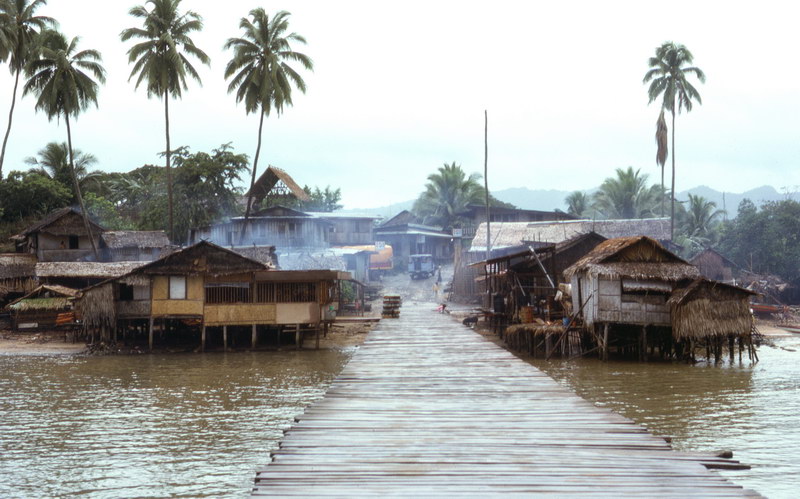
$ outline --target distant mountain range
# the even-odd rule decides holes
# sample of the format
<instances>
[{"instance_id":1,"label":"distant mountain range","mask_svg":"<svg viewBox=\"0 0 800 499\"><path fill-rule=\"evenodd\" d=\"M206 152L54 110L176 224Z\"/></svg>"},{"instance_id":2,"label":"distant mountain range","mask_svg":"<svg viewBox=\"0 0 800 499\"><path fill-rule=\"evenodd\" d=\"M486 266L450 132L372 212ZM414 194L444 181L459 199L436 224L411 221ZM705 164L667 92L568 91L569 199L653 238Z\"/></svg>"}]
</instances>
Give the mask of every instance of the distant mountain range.
<instances>
[{"instance_id":1,"label":"distant mountain range","mask_svg":"<svg viewBox=\"0 0 800 499\"><path fill-rule=\"evenodd\" d=\"M731 218L736 216L739 204L745 198L749 199L759 206L765 202L781 200L785 198L784 194L778 192L774 187L765 185L742 193L721 192L707 186L700 186L678 193L677 200L686 200L689 194L700 195L711 201L715 202L719 209L725 209ZM565 191L550 189L530 189L523 187L518 187L491 192L497 199L513 204L519 208L526 209L548 211L556 209L566 211L565 198L573 191ZM355 213L371 215L387 218L391 217L403 210L410 209L415 201L410 200L400 203L374 208L342 210L343 213ZM595 192L596 188L584 191L588 194Z\"/></svg>"}]
</instances>

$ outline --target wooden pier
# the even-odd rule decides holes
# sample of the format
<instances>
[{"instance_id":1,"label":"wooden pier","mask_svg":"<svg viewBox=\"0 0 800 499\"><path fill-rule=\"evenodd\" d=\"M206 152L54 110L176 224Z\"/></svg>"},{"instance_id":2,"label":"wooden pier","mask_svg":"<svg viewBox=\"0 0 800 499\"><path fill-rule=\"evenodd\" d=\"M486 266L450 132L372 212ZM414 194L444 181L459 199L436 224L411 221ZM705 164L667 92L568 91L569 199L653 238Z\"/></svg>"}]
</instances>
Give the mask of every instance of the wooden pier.
<instances>
[{"instance_id":1,"label":"wooden pier","mask_svg":"<svg viewBox=\"0 0 800 499\"><path fill-rule=\"evenodd\" d=\"M432 312L433 305L404 305L399 319L384 319L370 334L322 400L310 406L285 435L267 467L257 473L253 496L449 496L454 497L514 494L675 497L698 496L721 497L759 496L730 482L704 466L698 457L673 451L667 443L626 418L585 401L532 366L445 315Z\"/></svg>"}]
</instances>

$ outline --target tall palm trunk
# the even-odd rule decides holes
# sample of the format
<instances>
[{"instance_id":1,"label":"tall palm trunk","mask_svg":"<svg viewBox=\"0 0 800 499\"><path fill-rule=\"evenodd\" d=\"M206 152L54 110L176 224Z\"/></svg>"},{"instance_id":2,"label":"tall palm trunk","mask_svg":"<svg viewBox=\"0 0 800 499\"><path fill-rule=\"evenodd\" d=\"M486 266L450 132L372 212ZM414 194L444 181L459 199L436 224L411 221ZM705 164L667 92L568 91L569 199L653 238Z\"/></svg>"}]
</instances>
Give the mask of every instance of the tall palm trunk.
<instances>
[{"instance_id":1,"label":"tall palm trunk","mask_svg":"<svg viewBox=\"0 0 800 499\"><path fill-rule=\"evenodd\" d=\"M168 105L169 99L169 94L166 89L164 94L165 108L165 124L166 146L166 171L167 179L168 201L168 217L169 237L170 241L174 243L175 239L173 220L173 191L172 174L170 164L171 155L170 146L169 117L169 109Z\"/></svg>"},{"instance_id":2,"label":"tall palm trunk","mask_svg":"<svg viewBox=\"0 0 800 499\"><path fill-rule=\"evenodd\" d=\"M9 113L8 124L7 128L0 153L0 179L2 179L2 171L7 143L9 137L12 124L13 113L15 108L15 103L19 80L20 74L20 70L21 69L17 68L15 77L15 81L13 89L12 101Z\"/></svg>"},{"instance_id":3,"label":"tall palm trunk","mask_svg":"<svg viewBox=\"0 0 800 499\"><path fill-rule=\"evenodd\" d=\"M675 107L673 103L672 114L672 173L671 196L671 209L670 232L670 240L674 240L674 230L675 208Z\"/></svg>"},{"instance_id":4,"label":"tall palm trunk","mask_svg":"<svg viewBox=\"0 0 800 499\"><path fill-rule=\"evenodd\" d=\"M257 172L257 166L259 158L262 141L262 133L264 117L263 105L261 109L257 143L257 147L253 164L250 188L248 194L246 209L242 230L239 242L240 246L244 244L245 236L247 230L249 218L251 211L253 193Z\"/></svg>"},{"instance_id":5,"label":"tall palm trunk","mask_svg":"<svg viewBox=\"0 0 800 499\"><path fill-rule=\"evenodd\" d=\"M68 136L69 159L70 169L75 190L81 211L85 229L86 229L92 248L95 259L95 261L99 261L99 256L98 252L89 221L88 214L83 201L80 185L77 176L74 165L72 141L71 136L71 130L68 113L65 113L65 120Z\"/></svg>"}]
</instances>

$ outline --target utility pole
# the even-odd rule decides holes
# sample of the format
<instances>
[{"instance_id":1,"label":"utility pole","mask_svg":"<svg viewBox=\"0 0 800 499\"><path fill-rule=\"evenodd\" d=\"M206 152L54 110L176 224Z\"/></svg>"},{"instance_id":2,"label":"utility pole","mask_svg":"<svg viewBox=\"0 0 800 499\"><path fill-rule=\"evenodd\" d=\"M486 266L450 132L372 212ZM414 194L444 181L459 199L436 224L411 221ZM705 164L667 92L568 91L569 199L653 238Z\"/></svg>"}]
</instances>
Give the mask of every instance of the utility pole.
<instances>
[{"instance_id":1,"label":"utility pole","mask_svg":"<svg viewBox=\"0 0 800 499\"><path fill-rule=\"evenodd\" d=\"M486 257L487 263L490 258L491 250L490 221L489 189L488 186L488 113L485 109L485 146L484 169L485 195L487 235L486 246Z\"/></svg>"}]
</instances>

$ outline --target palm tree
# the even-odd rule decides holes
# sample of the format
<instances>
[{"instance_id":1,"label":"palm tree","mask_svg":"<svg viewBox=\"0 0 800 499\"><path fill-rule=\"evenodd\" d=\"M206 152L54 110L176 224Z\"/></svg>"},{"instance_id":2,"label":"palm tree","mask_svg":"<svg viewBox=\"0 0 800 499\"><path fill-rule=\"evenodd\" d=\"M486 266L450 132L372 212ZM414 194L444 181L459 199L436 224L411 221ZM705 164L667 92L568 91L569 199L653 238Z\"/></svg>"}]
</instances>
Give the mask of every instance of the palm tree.
<instances>
[{"instance_id":1,"label":"palm tree","mask_svg":"<svg viewBox=\"0 0 800 499\"><path fill-rule=\"evenodd\" d=\"M92 245L95 258L99 257L89 223L88 214L85 207L75 166L70 120L70 116L76 117L91 104L97 105L98 82L105 83L105 71L101 64L101 54L95 50L76 50L80 38L76 37L70 41L61 33L49 30L42 35L42 44L39 58L30 61L26 67L26 73L29 78L24 87L23 94L37 93L36 110L44 111L49 120L63 117L66 125L70 167L74 188L82 213L86 230Z\"/></svg>"},{"instance_id":2,"label":"palm tree","mask_svg":"<svg viewBox=\"0 0 800 499\"><path fill-rule=\"evenodd\" d=\"M0 178L2 178L2 172L7 144L9 138L20 76L25 66L35 55L36 37L48 27L55 27L57 24L55 20L49 17L35 15L35 11L40 7L46 4L46 0L3 0L0 4L0 34L2 34L2 59L5 60L8 56L9 68L15 79L12 96L7 128L0 151Z\"/></svg>"},{"instance_id":3,"label":"palm tree","mask_svg":"<svg viewBox=\"0 0 800 499\"><path fill-rule=\"evenodd\" d=\"M694 74L701 83L705 83L705 74L698 68L690 65L693 61L693 55L685 46L668 41L656 49L656 54L648 60L649 69L643 79L643 83L650 83L648 90L649 104L663 95L662 108L670 112L672 116L672 175L671 198L671 237L674 237L675 201L675 123L676 107L678 112L691 111L694 99L702 105L702 100L698 92L688 79L687 75Z\"/></svg>"},{"instance_id":4,"label":"palm tree","mask_svg":"<svg viewBox=\"0 0 800 499\"><path fill-rule=\"evenodd\" d=\"M293 42L306 44L305 38L293 32L287 34L289 13L281 10L271 18L262 8L255 8L248 13L252 19L241 18L239 26L244 32L242 37L228 39L224 46L225 49L233 49L233 57L228 63L225 70L225 79L232 78L228 87L228 93L236 91L236 102L244 101L246 114L259 112L259 123L257 147L254 159L243 227L240 241L244 240L248 221L252 207L252 195L257 173L257 168L260 152L264 117L269 115L274 110L279 116L286 105L292 106L292 85L305 94L306 85L300 74L288 64L295 61L307 70L313 70L313 61L304 54L293 51L291 46Z\"/></svg>"},{"instance_id":5,"label":"palm tree","mask_svg":"<svg viewBox=\"0 0 800 499\"><path fill-rule=\"evenodd\" d=\"M424 219L425 223L440 225L444 228L452 228L461 218L460 214L467 210L469 205L483 204L485 189L480 183L481 176L476 173L467 176L460 166L454 162L440 167L437 172L429 175L425 190L414 203L413 212Z\"/></svg>"},{"instance_id":6,"label":"palm tree","mask_svg":"<svg viewBox=\"0 0 800 499\"><path fill-rule=\"evenodd\" d=\"M647 186L648 175L640 173L638 169L634 171L632 167L628 167L626 171L621 168L616 169L616 178L610 177L605 180L595 194L594 207L607 218L616 219L630 219L647 217L652 215L654 207L658 199L659 186Z\"/></svg>"},{"instance_id":7,"label":"palm tree","mask_svg":"<svg viewBox=\"0 0 800 499\"><path fill-rule=\"evenodd\" d=\"M145 82L148 98L154 96L163 98L165 109L166 164L168 203L168 221L170 238L174 238L172 173L170 167L169 97L181 97L182 91L188 89L186 82L187 75L201 83L199 75L186 56L187 54L208 65L211 59L196 46L188 34L203 29L202 17L191 10L182 15L178 10L181 0L148 0L146 4L132 8L128 13L133 17L142 19L143 28L136 27L123 30L120 35L122 42L132 39L141 40L128 50L129 63L134 63L129 80L138 75L135 89ZM146 9L148 5L153 6L151 10Z\"/></svg>"},{"instance_id":8,"label":"palm tree","mask_svg":"<svg viewBox=\"0 0 800 499\"><path fill-rule=\"evenodd\" d=\"M29 157L24 160L27 164L37 167L38 172L69 187L72 183L72 169L70 165L68 144L64 142L51 142L37 152L38 157ZM96 173L87 171L89 167L97 163L97 159L94 155L74 149L74 171L83 192L86 180ZM73 193L76 202L78 193Z\"/></svg>"},{"instance_id":9,"label":"palm tree","mask_svg":"<svg viewBox=\"0 0 800 499\"><path fill-rule=\"evenodd\" d=\"M684 232L689 237L703 237L707 238L716 224L718 218L724 214L723 210L717 209L716 203L708 200L703 196L688 194L688 205L686 211L684 223Z\"/></svg>"},{"instance_id":10,"label":"palm tree","mask_svg":"<svg viewBox=\"0 0 800 499\"><path fill-rule=\"evenodd\" d=\"M574 191L565 198L568 207L567 209L567 213L579 217L584 217L589 209L589 200L587 194L581 191Z\"/></svg>"}]
</instances>

